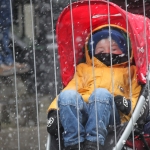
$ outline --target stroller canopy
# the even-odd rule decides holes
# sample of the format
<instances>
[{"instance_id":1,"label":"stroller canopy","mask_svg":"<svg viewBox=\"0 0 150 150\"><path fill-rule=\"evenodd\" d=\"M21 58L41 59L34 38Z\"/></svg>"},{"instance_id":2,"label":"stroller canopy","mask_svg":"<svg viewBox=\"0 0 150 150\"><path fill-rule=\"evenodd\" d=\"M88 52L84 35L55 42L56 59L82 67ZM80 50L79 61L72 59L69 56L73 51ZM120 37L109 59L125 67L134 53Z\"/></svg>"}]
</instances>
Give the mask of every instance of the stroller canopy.
<instances>
[{"instance_id":1,"label":"stroller canopy","mask_svg":"<svg viewBox=\"0 0 150 150\"><path fill-rule=\"evenodd\" d=\"M132 14L125 11L115 4L110 2L97 0L84 0L86 1L81 1L71 4L65 8L59 17L56 26L56 35L58 48L58 52L60 61L60 68L63 85L66 86L73 76L75 71L75 67L74 66L78 64L83 57L84 53L84 45L87 37L90 32L95 28L102 25L109 24L113 24L122 27L127 30L131 41L131 45L137 69L138 80L142 83L146 83L146 74L148 70L148 66L150 58L150 20L144 16Z\"/></svg>"}]
</instances>

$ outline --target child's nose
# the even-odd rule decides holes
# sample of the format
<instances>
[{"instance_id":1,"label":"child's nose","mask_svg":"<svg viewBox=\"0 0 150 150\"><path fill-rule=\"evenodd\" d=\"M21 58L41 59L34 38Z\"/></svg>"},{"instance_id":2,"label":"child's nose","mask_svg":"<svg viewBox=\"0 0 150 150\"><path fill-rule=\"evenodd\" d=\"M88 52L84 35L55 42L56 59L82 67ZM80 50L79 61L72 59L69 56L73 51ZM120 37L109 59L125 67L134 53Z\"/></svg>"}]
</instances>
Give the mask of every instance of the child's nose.
<instances>
[{"instance_id":1,"label":"child's nose","mask_svg":"<svg viewBox=\"0 0 150 150\"><path fill-rule=\"evenodd\" d=\"M110 53L110 49L106 49L105 52L106 53Z\"/></svg>"}]
</instances>

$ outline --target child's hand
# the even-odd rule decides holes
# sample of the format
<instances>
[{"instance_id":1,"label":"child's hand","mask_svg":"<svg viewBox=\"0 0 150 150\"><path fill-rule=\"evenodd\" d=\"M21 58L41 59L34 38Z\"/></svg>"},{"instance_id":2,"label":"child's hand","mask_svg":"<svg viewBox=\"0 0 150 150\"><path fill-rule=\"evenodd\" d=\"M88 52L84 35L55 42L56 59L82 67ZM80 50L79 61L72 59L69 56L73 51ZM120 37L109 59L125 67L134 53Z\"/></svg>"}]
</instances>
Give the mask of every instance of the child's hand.
<instances>
[{"instance_id":1,"label":"child's hand","mask_svg":"<svg viewBox=\"0 0 150 150\"><path fill-rule=\"evenodd\" d=\"M58 137L56 136L58 136L58 131L57 116L57 110L54 110L48 113L47 127L47 131L54 136ZM62 128L61 123L59 127Z\"/></svg>"},{"instance_id":2,"label":"child's hand","mask_svg":"<svg viewBox=\"0 0 150 150\"><path fill-rule=\"evenodd\" d=\"M120 95L118 95L114 97L114 99L117 109L121 111L123 113L127 115L130 113L131 107L131 101Z\"/></svg>"}]
</instances>

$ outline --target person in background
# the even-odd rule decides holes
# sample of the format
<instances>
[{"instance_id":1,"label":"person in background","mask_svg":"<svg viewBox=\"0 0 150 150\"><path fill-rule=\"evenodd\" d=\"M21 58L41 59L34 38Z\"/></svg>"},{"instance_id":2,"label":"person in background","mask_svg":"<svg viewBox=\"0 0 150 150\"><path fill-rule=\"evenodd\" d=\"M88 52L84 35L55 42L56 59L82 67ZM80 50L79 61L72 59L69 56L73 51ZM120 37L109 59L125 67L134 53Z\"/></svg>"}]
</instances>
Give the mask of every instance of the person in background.
<instances>
[{"instance_id":1,"label":"person in background","mask_svg":"<svg viewBox=\"0 0 150 150\"><path fill-rule=\"evenodd\" d=\"M30 68L28 64L15 62L14 64L14 62L13 53L9 46L10 41L9 36L11 25L11 17L10 4L10 0L0 0L0 76L6 76L13 75L14 73L14 67L16 68L16 72L17 74L21 74L29 71Z\"/></svg>"}]
</instances>

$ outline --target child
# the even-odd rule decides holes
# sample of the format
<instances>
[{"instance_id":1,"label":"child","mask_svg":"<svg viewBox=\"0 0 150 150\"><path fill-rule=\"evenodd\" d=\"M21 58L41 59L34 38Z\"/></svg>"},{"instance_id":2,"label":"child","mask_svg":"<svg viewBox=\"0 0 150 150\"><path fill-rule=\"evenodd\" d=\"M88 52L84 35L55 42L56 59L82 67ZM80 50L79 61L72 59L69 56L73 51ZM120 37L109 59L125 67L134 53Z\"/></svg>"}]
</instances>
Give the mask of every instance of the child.
<instances>
[{"instance_id":1,"label":"child","mask_svg":"<svg viewBox=\"0 0 150 150\"><path fill-rule=\"evenodd\" d=\"M76 73L73 78L60 94L58 97L58 105L59 109L60 121L64 130L63 134L64 144L66 150L74 150L79 148L79 145L81 150L98 150L96 149L102 150L104 145L107 134L107 127L110 125L115 125L126 122L130 119L131 112L134 108L137 102L141 87L137 82L136 75L136 67L133 65L132 50L130 47L130 60L128 60L128 47L127 43L128 39L125 29L115 25L111 25L110 31L108 26L100 26L93 30L92 35L93 36L89 35L85 47L86 63L82 63L77 66ZM48 122L48 132L52 133L52 129L54 129L57 122L54 118L56 118L56 98L49 107L48 119L50 119ZM131 99L130 92L132 90L132 97ZM132 85L130 90L130 81ZM130 69L129 66L128 68L130 62ZM129 72L129 68L130 70L130 75Z\"/></svg>"}]
</instances>

